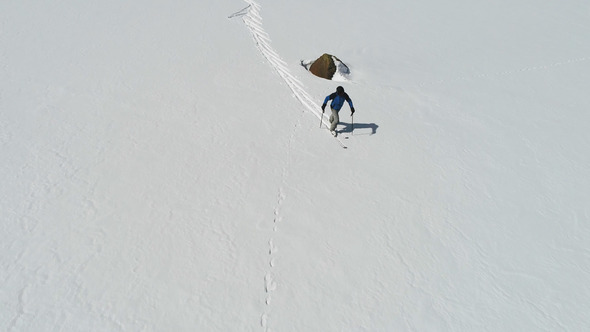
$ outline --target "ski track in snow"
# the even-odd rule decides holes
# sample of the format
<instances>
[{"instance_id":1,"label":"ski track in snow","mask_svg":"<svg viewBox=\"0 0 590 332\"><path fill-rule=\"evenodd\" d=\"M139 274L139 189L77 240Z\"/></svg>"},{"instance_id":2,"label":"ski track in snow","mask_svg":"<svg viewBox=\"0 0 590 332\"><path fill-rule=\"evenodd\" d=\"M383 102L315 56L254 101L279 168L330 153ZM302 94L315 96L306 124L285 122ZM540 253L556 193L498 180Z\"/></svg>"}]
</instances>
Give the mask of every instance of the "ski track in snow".
<instances>
[{"instance_id":1,"label":"ski track in snow","mask_svg":"<svg viewBox=\"0 0 590 332\"><path fill-rule=\"evenodd\" d=\"M227 18L241 17L248 29L249 29L258 49L272 67L287 85L292 92L294 97L304 106L306 110L317 116L325 126L324 128L328 129L330 124L327 117L320 110L320 106L314 102L312 98L306 91L302 83L294 76L290 72L287 65L270 45L270 38L262 26L262 18L260 14L261 5L251 0L244 0L249 5L237 12L232 14ZM275 278L274 268L276 263L276 253L278 249L275 244L272 236L268 241L269 269L264 277L264 286L266 298L265 303L266 307L260 318L261 325L266 332L270 332L269 321L269 317L271 306L271 293L277 289L277 282ZM278 226L282 219L280 215L280 209L285 199L284 188L291 159L292 145L295 139L297 130L301 124L301 118L299 118L293 128L288 141L286 162L281 177L281 184L278 191L278 196L274 211L272 233L277 232ZM335 138L342 148L347 148L339 139Z\"/></svg>"},{"instance_id":2,"label":"ski track in snow","mask_svg":"<svg viewBox=\"0 0 590 332\"><path fill-rule=\"evenodd\" d=\"M260 5L255 2L250 0L246 0L248 6L237 12L227 18L242 17L243 21L250 31L258 49L277 73L284 81L293 93L295 98L310 112L320 118L323 123L327 125L327 120L319 110L320 108L305 90L301 82L296 79L289 71L287 65L271 47L269 35L265 31L262 26L262 18L260 15ZM271 331L269 324L269 317L271 310L272 292L277 289L277 283L274 270L276 263L276 253L279 251L272 236L268 239L268 269L264 277L265 305L265 309L260 318L261 327L267 332ZM282 170L281 179L281 183L278 190L277 199L273 213L272 232L274 235L278 230L278 226L282 220L280 213L281 207L286 197L283 187L284 188L291 160L292 145L295 139L297 130L301 124L301 118L299 118L292 130L287 145L287 155L285 163Z\"/></svg>"},{"instance_id":3,"label":"ski track in snow","mask_svg":"<svg viewBox=\"0 0 590 332\"><path fill-rule=\"evenodd\" d=\"M262 18L260 14L260 5L254 1L250 0L244 0L249 5L240 11L229 16L229 18L240 16L250 31L258 49L277 73L285 82L292 92L295 98L304 106L306 110L318 117L327 126L329 126L328 118L320 111L320 107L306 91L302 83L293 75L290 72L287 65L270 45L270 38L262 26Z\"/></svg>"}]
</instances>

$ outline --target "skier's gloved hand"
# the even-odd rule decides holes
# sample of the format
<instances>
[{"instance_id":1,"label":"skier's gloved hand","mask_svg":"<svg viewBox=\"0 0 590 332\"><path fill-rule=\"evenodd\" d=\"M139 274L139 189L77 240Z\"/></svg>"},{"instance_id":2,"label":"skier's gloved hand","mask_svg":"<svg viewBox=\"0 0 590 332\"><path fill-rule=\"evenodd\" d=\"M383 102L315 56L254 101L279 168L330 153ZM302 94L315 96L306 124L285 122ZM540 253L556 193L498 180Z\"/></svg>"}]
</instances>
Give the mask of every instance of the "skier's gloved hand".
<instances>
[{"instance_id":1,"label":"skier's gloved hand","mask_svg":"<svg viewBox=\"0 0 590 332\"><path fill-rule=\"evenodd\" d=\"M355 113L355 109L353 108L351 108L351 116Z\"/></svg>"},{"instance_id":2,"label":"skier's gloved hand","mask_svg":"<svg viewBox=\"0 0 590 332\"><path fill-rule=\"evenodd\" d=\"M325 110L326 104L323 104L321 107L323 112Z\"/></svg>"}]
</instances>

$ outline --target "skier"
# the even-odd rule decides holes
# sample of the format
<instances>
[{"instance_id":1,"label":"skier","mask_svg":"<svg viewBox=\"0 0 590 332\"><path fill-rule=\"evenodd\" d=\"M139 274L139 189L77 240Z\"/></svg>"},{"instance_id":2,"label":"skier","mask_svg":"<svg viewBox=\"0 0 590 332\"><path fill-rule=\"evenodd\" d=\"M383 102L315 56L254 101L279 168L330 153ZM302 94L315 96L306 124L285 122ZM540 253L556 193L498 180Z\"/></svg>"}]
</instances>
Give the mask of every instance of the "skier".
<instances>
[{"instance_id":1,"label":"skier","mask_svg":"<svg viewBox=\"0 0 590 332\"><path fill-rule=\"evenodd\" d=\"M348 95L344 90L343 86L338 86L335 92L327 96L324 101L321 107L322 109L322 113L324 113L325 108L329 100L332 100L331 105L330 103L332 113L329 119L331 124L330 128L330 132L335 136L337 135L335 129L339 122L339 117L338 113L342 107L345 101L349 104L351 111L351 116L354 114L355 110L351 99Z\"/></svg>"}]
</instances>

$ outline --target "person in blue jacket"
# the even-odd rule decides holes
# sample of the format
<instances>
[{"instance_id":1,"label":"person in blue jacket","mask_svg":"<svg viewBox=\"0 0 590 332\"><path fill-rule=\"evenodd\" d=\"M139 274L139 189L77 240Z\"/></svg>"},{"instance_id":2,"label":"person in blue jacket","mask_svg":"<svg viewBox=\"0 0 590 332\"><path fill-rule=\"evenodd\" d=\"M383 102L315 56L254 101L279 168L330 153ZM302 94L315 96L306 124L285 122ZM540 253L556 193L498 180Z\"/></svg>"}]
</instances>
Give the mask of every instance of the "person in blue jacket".
<instances>
[{"instance_id":1,"label":"person in blue jacket","mask_svg":"<svg viewBox=\"0 0 590 332\"><path fill-rule=\"evenodd\" d=\"M332 113L329 119L330 123L331 123L330 130L333 135L336 135L335 129L339 122L339 116L338 114L343 105L345 101L349 104L351 111L351 116L354 114L355 110L351 99L348 95L344 90L343 86L338 86L335 92L327 96L324 101L321 107L322 109L322 113L324 113L325 108L329 100L333 100L330 105Z\"/></svg>"}]
</instances>

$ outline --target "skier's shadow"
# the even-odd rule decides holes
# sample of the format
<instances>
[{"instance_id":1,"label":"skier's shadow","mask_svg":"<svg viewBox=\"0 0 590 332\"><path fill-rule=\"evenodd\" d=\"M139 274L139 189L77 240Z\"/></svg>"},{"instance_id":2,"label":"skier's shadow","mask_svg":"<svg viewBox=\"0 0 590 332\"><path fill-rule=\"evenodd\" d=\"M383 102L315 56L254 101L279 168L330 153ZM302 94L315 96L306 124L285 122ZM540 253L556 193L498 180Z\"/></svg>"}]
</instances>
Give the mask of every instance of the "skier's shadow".
<instances>
[{"instance_id":1,"label":"skier's shadow","mask_svg":"<svg viewBox=\"0 0 590 332\"><path fill-rule=\"evenodd\" d=\"M340 130L340 132L345 133L345 132L361 136L362 135L372 135L376 134L377 128L379 127L377 124L373 123L356 123L352 124L352 123L341 122L338 124L346 126ZM370 132L367 131L362 129L370 129Z\"/></svg>"}]
</instances>

